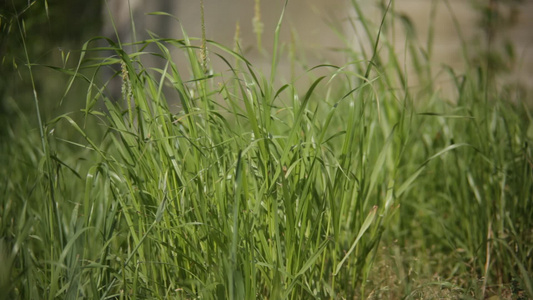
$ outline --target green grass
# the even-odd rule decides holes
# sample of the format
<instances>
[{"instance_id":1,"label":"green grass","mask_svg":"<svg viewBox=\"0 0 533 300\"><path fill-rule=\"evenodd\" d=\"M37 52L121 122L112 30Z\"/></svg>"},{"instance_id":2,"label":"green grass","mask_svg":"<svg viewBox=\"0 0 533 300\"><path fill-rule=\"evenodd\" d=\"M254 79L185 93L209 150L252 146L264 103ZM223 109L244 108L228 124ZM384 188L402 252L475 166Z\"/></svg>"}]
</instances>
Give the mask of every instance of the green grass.
<instances>
[{"instance_id":1,"label":"green grass","mask_svg":"<svg viewBox=\"0 0 533 300\"><path fill-rule=\"evenodd\" d=\"M431 55L418 56L416 41L407 42L417 61L420 88L408 88L410 79L387 36L396 16L384 6L382 23L366 21L356 0L351 3L358 14L369 46L362 50L347 48L346 66L321 65L307 71L308 86L300 90L293 81L281 82L275 72L281 54L277 26L270 77L265 76L241 54L212 41L189 38L178 40L158 38L137 42L139 52L128 54L108 39L106 47L98 47L95 39L86 43L77 67L56 69L73 79L65 87L65 101L85 101L83 110L54 116L35 127L23 120L16 126L5 123L7 135L1 143L0 252L0 287L6 299L72 298L107 299L234 299L475 298L497 295L514 299L532 297L533 204L532 117L524 98L510 100L504 90L497 88L483 65L460 74L449 71L458 98L446 102L432 84ZM100 82L99 72L112 65L120 65L124 100L116 102L108 97L107 82ZM209 49L210 60L222 60L227 65L219 70L205 70L204 45ZM189 59L188 73L176 65L169 53L180 50ZM180 97L180 111L173 114L167 95L169 89ZM87 88L84 95L68 93L74 84ZM144 66L147 56L159 60L160 67ZM113 57L100 56L110 50Z\"/></svg>"}]
</instances>

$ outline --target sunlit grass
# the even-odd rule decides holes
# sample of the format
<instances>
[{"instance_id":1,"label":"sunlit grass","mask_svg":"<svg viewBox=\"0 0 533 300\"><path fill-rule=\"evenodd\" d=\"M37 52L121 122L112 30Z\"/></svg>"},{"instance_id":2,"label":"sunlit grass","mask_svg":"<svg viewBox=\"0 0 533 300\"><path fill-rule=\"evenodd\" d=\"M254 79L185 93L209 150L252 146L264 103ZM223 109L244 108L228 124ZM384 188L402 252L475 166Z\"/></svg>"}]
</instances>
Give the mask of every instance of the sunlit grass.
<instances>
[{"instance_id":1,"label":"sunlit grass","mask_svg":"<svg viewBox=\"0 0 533 300\"><path fill-rule=\"evenodd\" d=\"M276 72L280 50L277 27L270 74L264 75L239 52L207 40L186 37L182 40L156 38L136 43L140 52L128 53L110 40L98 48L96 41L85 43L78 67L58 70L87 85L87 94L71 101L86 101L85 109L43 121L39 129L7 127L8 142L2 144L1 224L0 257L6 267L0 271L0 285L7 298L37 299L42 298L250 299L454 298L481 298L488 295L532 296L532 202L531 115L528 106L510 102L490 86L483 68L451 76L459 98L445 102L431 84L430 69L417 68L422 89L408 89L409 78L386 35L393 14L384 6L382 21L376 24L364 18L357 1L351 1L370 45L365 53L348 48L346 66L321 65L307 71L310 84L302 90L293 82L280 82ZM99 73L108 66L119 66L123 100L113 99ZM187 71L176 64L171 54L178 50L189 58ZM170 107L167 89L179 95L179 113ZM226 62L223 69L210 69L206 55ZM146 56L159 60L158 67L144 65ZM158 52L142 51L149 45Z\"/></svg>"}]
</instances>

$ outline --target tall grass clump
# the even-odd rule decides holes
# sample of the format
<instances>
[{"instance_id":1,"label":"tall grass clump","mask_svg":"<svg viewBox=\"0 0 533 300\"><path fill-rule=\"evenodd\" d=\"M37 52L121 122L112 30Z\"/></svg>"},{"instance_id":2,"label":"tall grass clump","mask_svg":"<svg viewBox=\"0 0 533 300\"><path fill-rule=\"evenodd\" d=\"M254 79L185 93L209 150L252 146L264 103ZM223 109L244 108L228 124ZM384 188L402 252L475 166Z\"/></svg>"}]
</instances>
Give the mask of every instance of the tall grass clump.
<instances>
[{"instance_id":1,"label":"tall grass clump","mask_svg":"<svg viewBox=\"0 0 533 300\"><path fill-rule=\"evenodd\" d=\"M383 6L382 19L376 24L366 19L357 1L351 1L358 20L353 22L354 32L369 41L359 49L346 47L347 63L341 67L323 63L307 71L308 87L301 89L292 81L281 82L276 71L282 54L279 38L284 12L276 28L270 76L265 76L239 51L209 40L189 37L183 28L183 39L152 38L127 45L96 37L84 44L78 65L72 68L55 68L71 77L64 94L86 104L80 112L60 113L34 130L27 127L8 128L8 143L2 143L2 191L0 258L7 267L0 272L0 285L7 298L198 299L406 298L433 297L426 287L434 284L451 296L480 297L513 289L514 296L531 295L532 183L530 109L506 101L505 95L492 88L483 67L458 75L449 70L459 98L446 103L432 86L431 70L417 54L415 42L411 45L423 89L413 91L388 33L396 17L390 4ZM121 82L121 100L109 94L110 80L100 78L103 70L114 67ZM68 93L77 82L87 90L81 99ZM176 52L187 60L187 68L176 62ZM216 70L208 63L218 60L225 66ZM132 45L136 53L123 50ZM178 111L170 106L178 101ZM424 279L437 273L439 278Z\"/></svg>"},{"instance_id":2,"label":"tall grass clump","mask_svg":"<svg viewBox=\"0 0 533 300\"><path fill-rule=\"evenodd\" d=\"M448 67L436 71L431 68L433 27L431 23L426 46L418 45L412 23L402 15L393 15L393 22L384 25L385 32L395 21L404 26L407 36L415 37L405 43L406 56L413 65L414 73L405 72L392 48L388 47L389 63L382 66L391 70L390 84L397 87L406 87L410 76L414 76L418 87L405 89L405 98L412 99L411 106L405 107L412 112L408 128L408 139L404 153L406 174L412 174L413 163L428 157L435 158L434 153L442 154L431 162L426 161L417 167L415 172L420 175L410 187L405 200L400 200L401 205L396 222L390 224L392 243L385 249L391 256L389 263L394 265L391 276L403 281L402 293L414 298L455 297L467 297L480 298L496 296L526 299L532 292L531 234L533 210L531 199L532 186L531 141L531 105L519 85L501 84L502 74L495 73L493 55L480 60L476 53L487 51L463 43L463 51L466 68L461 74ZM435 81L442 71L447 74L454 90L444 93L436 89ZM377 288L376 294L390 297L398 291L390 293L385 289ZM449 292L435 294L429 286L436 286ZM496 48L489 40L487 48L493 52ZM428 280L420 280L420 274L433 277ZM435 12L439 4L435 1L431 11ZM453 18L455 18L449 4L445 2ZM456 28L460 37L463 29ZM447 100L449 94L458 96ZM454 150L445 155L444 150Z\"/></svg>"}]
</instances>

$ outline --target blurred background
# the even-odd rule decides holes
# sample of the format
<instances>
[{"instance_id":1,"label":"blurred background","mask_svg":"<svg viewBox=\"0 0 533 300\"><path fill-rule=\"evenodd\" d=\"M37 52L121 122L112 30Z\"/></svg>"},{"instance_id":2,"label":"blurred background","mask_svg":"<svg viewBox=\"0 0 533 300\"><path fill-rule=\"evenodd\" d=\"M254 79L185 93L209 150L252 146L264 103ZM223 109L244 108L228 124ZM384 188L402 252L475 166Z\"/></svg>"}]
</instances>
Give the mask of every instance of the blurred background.
<instances>
[{"instance_id":1,"label":"blurred background","mask_svg":"<svg viewBox=\"0 0 533 300\"><path fill-rule=\"evenodd\" d=\"M22 111L31 120L35 110L32 80L37 92L42 115L45 120L65 111L72 111L83 107L85 87L81 83L74 85L68 95L80 95L79 102L72 97L66 102L64 92L69 76L50 67L73 68L77 65L83 43L96 36L104 36L123 43L145 40L153 36L181 39L183 29L191 37L202 37L200 1L136 0L109 0L105 1L67 0L3 0L0 5L0 118L0 135L5 129L4 124L14 124ZM400 58L406 57L406 34L417 40L421 52L427 51L428 40L432 47L432 65L438 69L445 64L459 70L467 63L474 63L478 60L490 59L494 69L502 75L502 82L514 83L525 91L530 90L533 73L533 59L530 51L533 44L533 0L397 0L392 3L389 11L395 11L395 31L384 38L395 45ZM346 47L364 47L361 29L349 0L289 0L287 6L280 37L282 47L280 71L287 80L318 64L331 63L339 66L346 64ZM236 38L242 52L259 69L268 74L274 32L285 2L281 0L204 0L204 7L207 39L214 40L234 50ZM369 1L364 2L364 15L378 28L388 1ZM225 66L215 57L211 56L211 65L216 69ZM177 18L148 14L156 11L169 13ZM464 41L472 50L465 56L462 45ZM105 76L111 76L118 68L109 68ZM176 61L180 67L180 56L176 53ZM32 63L30 77L28 61ZM130 47L129 51L135 51L136 47ZM447 82L443 79L443 89Z\"/></svg>"}]
</instances>

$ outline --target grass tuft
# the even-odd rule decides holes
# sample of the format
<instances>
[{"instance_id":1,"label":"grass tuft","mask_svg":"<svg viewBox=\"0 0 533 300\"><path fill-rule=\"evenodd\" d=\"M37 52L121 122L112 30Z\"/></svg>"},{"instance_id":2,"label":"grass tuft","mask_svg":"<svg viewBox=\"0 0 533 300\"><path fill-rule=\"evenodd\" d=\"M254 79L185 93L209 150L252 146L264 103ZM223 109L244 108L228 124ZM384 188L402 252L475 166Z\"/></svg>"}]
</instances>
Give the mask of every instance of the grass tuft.
<instances>
[{"instance_id":1,"label":"grass tuft","mask_svg":"<svg viewBox=\"0 0 533 300\"><path fill-rule=\"evenodd\" d=\"M22 126L6 128L6 143L1 143L0 257L5 267L0 272L0 286L7 298L266 299L445 298L532 297L533 193L532 118L524 99L507 100L499 89L489 87L496 76L488 76L486 68L470 69L461 74L449 72L458 96L453 102L445 101L428 78L419 91L409 87L409 79L389 39L394 15L392 1L382 7L382 17L377 25L366 19L358 1L351 2L361 27L352 20L353 30L362 28L368 47L345 49L347 64L340 66L322 64L307 71L310 84L301 90L294 82L280 82L277 69L282 50L279 34L283 21L283 11L276 27L270 72L266 77L240 52L238 27L233 50L210 40L189 37L183 27L181 40L156 37L128 44L97 37L85 44L79 62L73 69L52 67L71 76L63 95L65 102L78 99L68 93L74 81L86 84L85 106L80 112L62 113L38 123L38 131L22 121ZM111 80L102 82L101 71L112 66L121 66L114 76L122 79L122 101L110 95ZM419 79L433 73L423 58L415 61ZM258 0L253 22L261 50L260 10ZM188 71L177 65L172 54L178 52L188 59ZM226 66L218 70L208 64L213 59L221 59ZM174 94L179 96L179 110L172 109ZM27 56L30 75L35 67ZM38 109L37 87L33 86Z\"/></svg>"}]
</instances>

